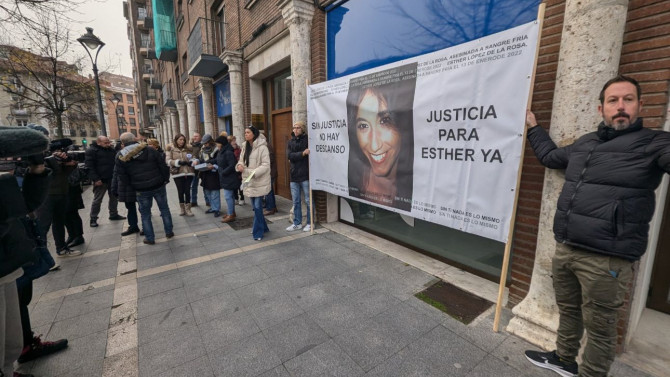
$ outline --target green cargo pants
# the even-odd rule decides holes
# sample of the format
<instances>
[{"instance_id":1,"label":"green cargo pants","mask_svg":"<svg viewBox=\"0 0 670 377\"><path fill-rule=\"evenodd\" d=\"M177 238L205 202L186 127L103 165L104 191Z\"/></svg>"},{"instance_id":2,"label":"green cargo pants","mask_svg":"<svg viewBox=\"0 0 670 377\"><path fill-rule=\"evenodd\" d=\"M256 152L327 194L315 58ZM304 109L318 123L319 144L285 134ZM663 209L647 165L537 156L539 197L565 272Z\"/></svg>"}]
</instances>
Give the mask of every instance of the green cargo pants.
<instances>
[{"instance_id":1,"label":"green cargo pants","mask_svg":"<svg viewBox=\"0 0 670 377\"><path fill-rule=\"evenodd\" d=\"M623 304L626 291L632 277L632 262L618 257L612 257L585 251L563 244L558 244L552 267L557 306L560 314L557 340L557 352L559 356L570 361L574 361L580 349L580 341L585 329L587 333L587 339L579 369L579 377L606 377L615 355L617 339L617 328L618 310Z\"/></svg>"}]
</instances>

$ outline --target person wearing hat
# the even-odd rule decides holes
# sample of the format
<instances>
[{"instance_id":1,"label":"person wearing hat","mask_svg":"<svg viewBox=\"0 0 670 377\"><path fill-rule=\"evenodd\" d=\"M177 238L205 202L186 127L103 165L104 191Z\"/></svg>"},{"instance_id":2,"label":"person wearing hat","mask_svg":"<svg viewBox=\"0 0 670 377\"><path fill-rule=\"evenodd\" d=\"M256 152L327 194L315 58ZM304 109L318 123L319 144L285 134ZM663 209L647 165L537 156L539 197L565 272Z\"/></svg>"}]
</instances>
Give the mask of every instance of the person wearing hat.
<instances>
[{"instance_id":1,"label":"person wearing hat","mask_svg":"<svg viewBox=\"0 0 670 377\"><path fill-rule=\"evenodd\" d=\"M49 171L44 164L43 151L48 147L48 139L39 132L23 127L0 127L0 204L0 279L0 354L0 375L27 376L13 371L14 361L24 362L59 351L67 347L68 340L63 339L51 342L43 341L32 333L28 306L32 297L32 280L26 282L20 290L15 280L23 275L22 266L39 261L33 251L36 242L29 237L22 220L29 216L33 218L35 210L45 201L49 188ZM16 157L31 155L25 159L28 165L20 186L14 174L17 166Z\"/></svg>"},{"instance_id":2,"label":"person wearing hat","mask_svg":"<svg viewBox=\"0 0 670 377\"><path fill-rule=\"evenodd\" d=\"M210 134L205 134L203 137L203 144L202 144L200 156L194 164L206 163L208 164L206 170L201 170L200 172L201 186L203 186L206 202L210 207L205 213L213 213L215 217L219 217L221 205L220 202L220 188L219 176L217 172L218 168L216 161L219 150L218 149L215 141Z\"/></svg>"},{"instance_id":3,"label":"person wearing hat","mask_svg":"<svg viewBox=\"0 0 670 377\"><path fill-rule=\"evenodd\" d=\"M227 214L222 220L223 223L233 222L236 218L234 193L240 186L241 182L238 174L235 170L236 161L233 148L228 141L228 137L219 136L216 141L219 151L216 162L218 166L219 181L224 192L224 196L227 206Z\"/></svg>"},{"instance_id":4,"label":"person wearing hat","mask_svg":"<svg viewBox=\"0 0 670 377\"><path fill-rule=\"evenodd\" d=\"M264 233L269 231L268 227L263 214L263 205L262 201L263 197L269 193L271 184L270 167L270 157L265 137L261 135L259 130L253 126L248 126L244 132L245 143L242 147L241 156L239 161L236 166L236 170L242 173L243 188L248 197L250 197L254 212L254 216L252 232L254 240L258 241L262 240Z\"/></svg>"}]
</instances>

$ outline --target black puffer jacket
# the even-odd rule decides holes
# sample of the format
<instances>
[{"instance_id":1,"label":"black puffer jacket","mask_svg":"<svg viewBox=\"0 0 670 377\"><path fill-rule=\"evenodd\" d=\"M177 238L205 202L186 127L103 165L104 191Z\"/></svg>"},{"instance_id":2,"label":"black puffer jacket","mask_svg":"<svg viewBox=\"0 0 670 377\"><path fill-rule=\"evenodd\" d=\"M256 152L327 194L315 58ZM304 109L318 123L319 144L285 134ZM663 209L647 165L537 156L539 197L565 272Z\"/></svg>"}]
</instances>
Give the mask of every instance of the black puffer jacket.
<instances>
[{"instance_id":1,"label":"black puffer jacket","mask_svg":"<svg viewBox=\"0 0 670 377\"><path fill-rule=\"evenodd\" d=\"M231 145L226 142L222 147L217 156L216 162L218 166L219 179L221 188L228 190L235 190L239 189L241 182L239 175L235 171L236 160L235 159L234 151Z\"/></svg>"},{"instance_id":2,"label":"black puffer jacket","mask_svg":"<svg viewBox=\"0 0 670 377\"><path fill-rule=\"evenodd\" d=\"M50 172L47 168L43 174L35 175L27 174L24 178L22 191L19 187L16 178L10 175L0 175L0 189L1 193L0 202L0 278L7 276L25 264L33 261L34 255L32 251L34 244L32 240L28 238L24 226L20 220L27 214L36 210L43 203L47 196Z\"/></svg>"},{"instance_id":3,"label":"black puffer jacket","mask_svg":"<svg viewBox=\"0 0 670 377\"><path fill-rule=\"evenodd\" d=\"M642 128L642 118L630 127L630 131L607 135L602 123L598 131L586 134L569 146L558 148L543 128L537 126L529 130L528 139L540 162L548 168L565 169L565 183L558 200L554 223L554 234L557 241L602 254L616 256L634 261L639 259L646 250L649 226L655 207L654 191L660 183L663 174L670 171L670 133Z\"/></svg>"},{"instance_id":4,"label":"black puffer jacket","mask_svg":"<svg viewBox=\"0 0 670 377\"><path fill-rule=\"evenodd\" d=\"M104 148L94 143L86 150L85 157L85 164L88 169L89 178L94 182L100 180L107 184L111 183L115 164L115 157L117 152L112 148Z\"/></svg>"},{"instance_id":5,"label":"black puffer jacket","mask_svg":"<svg viewBox=\"0 0 670 377\"><path fill-rule=\"evenodd\" d=\"M289 141L287 145L287 154L288 158L291 163L290 168L290 182L302 182L309 179L309 156L303 156L302 152L308 148L308 139L306 135L302 134L298 136L292 133L293 137Z\"/></svg>"},{"instance_id":6,"label":"black puffer jacket","mask_svg":"<svg viewBox=\"0 0 670 377\"><path fill-rule=\"evenodd\" d=\"M113 195L117 197L120 202L129 203L136 202L136 191L129 185L120 184L122 183L118 178L118 170L115 164L114 172L111 185L111 191ZM117 159L122 156L119 151L117 155Z\"/></svg>"},{"instance_id":7,"label":"black puffer jacket","mask_svg":"<svg viewBox=\"0 0 670 377\"><path fill-rule=\"evenodd\" d=\"M149 191L157 189L169 182L169 169L159 152L144 144L133 143L128 145L119 152L119 157L116 161L116 170L118 175L119 185L128 186L136 191Z\"/></svg>"}]
</instances>

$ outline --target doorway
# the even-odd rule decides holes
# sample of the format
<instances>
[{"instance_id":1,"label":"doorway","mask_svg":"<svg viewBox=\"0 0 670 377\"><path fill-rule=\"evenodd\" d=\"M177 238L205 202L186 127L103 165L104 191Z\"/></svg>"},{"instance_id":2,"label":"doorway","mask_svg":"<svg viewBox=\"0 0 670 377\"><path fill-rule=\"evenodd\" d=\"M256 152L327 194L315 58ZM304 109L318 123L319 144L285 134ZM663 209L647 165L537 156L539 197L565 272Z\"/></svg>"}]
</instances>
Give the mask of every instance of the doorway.
<instances>
[{"instance_id":1,"label":"doorway","mask_svg":"<svg viewBox=\"0 0 670 377\"><path fill-rule=\"evenodd\" d=\"M264 104L265 112L270 114L265 118L270 120L270 136L275 155L275 161L278 175L275 184L274 190L277 195L291 199L290 186L290 165L286 153L286 146L291 137L292 127L292 96L291 73L290 68L264 81L263 85L265 98Z\"/></svg>"}]
</instances>

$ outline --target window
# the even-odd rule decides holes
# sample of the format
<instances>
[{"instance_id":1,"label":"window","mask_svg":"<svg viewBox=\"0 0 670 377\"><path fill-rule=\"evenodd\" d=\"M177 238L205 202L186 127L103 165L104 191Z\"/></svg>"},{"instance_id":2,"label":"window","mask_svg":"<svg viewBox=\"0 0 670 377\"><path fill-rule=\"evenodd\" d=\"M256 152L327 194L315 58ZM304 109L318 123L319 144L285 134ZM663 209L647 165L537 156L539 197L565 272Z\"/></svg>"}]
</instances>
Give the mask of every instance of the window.
<instances>
[{"instance_id":1,"label":"window","mask_svg":"<svg viewBox=\"0 0 670 377\"><path fill-rule=\"evenodd\" d=\"M28 122L27 120L17 120L17 126L23 126L23 127L27 126Z\"/></svg>"},{"instance_id":2,"label":"window","mask_svg":"<svg viewBox=\"0 0 670 377\"><path fill-rule=\"evenodd\" d=\"M136 119L134 118L129 118L129 123L131 127L136 127Z\"/></svg>"},{"instance_id":3,"label":"window","mask_svg":"<svg viewBox=\"0 0 670 377\"><path fill-rule=\"evenodd\" d=\"M291 74L290 70L274 78L273 83L274 91L273 89L274 103L274 110L286 108L292 106L292 85Z\"/></svg>"},{"instance_id":4,"label":"window","mask_svg":"<svg viewBox=\"0 0 670 377\"><path fill-rule=\"evenodd\" d=\"M135 111L133 106L128 106L128 114L131 115L135 115Z\"/></svg>"},{"instance_id":5,"label":"window","mask_svg":"<svg viewBox=\"0 0 670 377\"><path fill-rule=\"evenodd\" d=\"M126 94L126 101L128 104L132 104L134 103L133 100L133 95L129 94Z\"/></svg>"},{"instance_id":6,"label":"window","mask_svg":"<svg viewBox=\"0 0 670 377\"><path fill-rule=\"evenodd\" d=\"M225 7L223 6L222 5L216 15L216 19L219 23L218 25L220 29L220 30L215 31L220 34L217 39L220 41L220 46L217 46L221 52L224 48L225 50L226 43L225 20Z\"/></svg>"},{"instance_id":7,"label":"window","mask_svg":"<svg viewBox=\"0 0 670 377\"><path fill-rule=\"evenodd\" d=\"M122 115L124 114L124 107L122 106L117 106L117 114Z\"/></svg>"}]
</instances>

